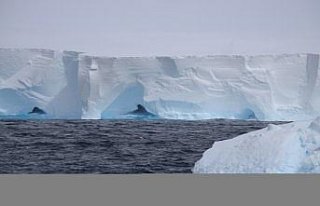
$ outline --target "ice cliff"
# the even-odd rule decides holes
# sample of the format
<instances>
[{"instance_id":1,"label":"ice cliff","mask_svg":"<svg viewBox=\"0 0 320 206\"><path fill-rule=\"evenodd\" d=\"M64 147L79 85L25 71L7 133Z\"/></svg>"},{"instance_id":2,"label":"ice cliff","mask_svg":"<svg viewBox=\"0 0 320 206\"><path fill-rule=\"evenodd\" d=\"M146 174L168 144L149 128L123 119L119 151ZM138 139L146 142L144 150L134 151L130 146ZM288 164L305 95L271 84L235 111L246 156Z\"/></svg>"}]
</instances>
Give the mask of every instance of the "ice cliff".
<instances>
[{"instance_id":1,"label":"ice cliff","mask_svg":"<svg viewBox=\"0 0 320 206\"><path fill-rule=\"evenodd\" d=\"M242 135L232 139L214 143L213 147L204 152L203 157L197 161L193 170L194 173L320 173L320 116L312 121L299 121L292 123L278 126L270 124L267 128Z\"/></svg>"},{"instance_id":2,"label":"ice cliff","mask_svg":"<svg viewBox=\"0 0 320 206\"><path fill-rule=\"evenodd\" d=\"M84 53L68 51L57 51L42 49L0 49L0 115L16 115L28 113L35 106L43 109L53 118L116 118L136 108L136 104L142 104L151 112L164 118L189 119L228 118L239 118L243 119L254 118L262 120L296 120L313 118L320 114L320 89L319 54L291 54L250 56L224 55L199 57L195 56L179 57L104 57L90 56Z\"/></svg>"}]
</instances>

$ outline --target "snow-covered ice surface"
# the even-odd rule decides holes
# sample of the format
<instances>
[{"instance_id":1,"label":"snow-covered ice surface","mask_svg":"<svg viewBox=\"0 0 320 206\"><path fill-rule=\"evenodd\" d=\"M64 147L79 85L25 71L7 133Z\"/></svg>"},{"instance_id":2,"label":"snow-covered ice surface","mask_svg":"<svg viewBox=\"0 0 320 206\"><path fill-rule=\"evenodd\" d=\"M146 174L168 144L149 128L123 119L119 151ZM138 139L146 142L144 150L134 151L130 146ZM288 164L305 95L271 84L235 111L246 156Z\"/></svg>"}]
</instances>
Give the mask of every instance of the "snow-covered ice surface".
<instances>
[{"instance_id":1,"label":"snow-covered ice surface","mask_svg":"<svg viewBox=\"0 0 320 206\"><path fill-rule=\"evenodd\" d=\"M270 124L267 128L241 135L232 139L214 143L213 147L204 152L203 156L195 165L193 169L193 173L320 173L320 117L312 121L300 121L278 126Z\"/></svg>"},{"instance_id":2,"label":"snow-covered ice surface","mask_svg":"<svg viewBox=\"0 0 320 206\"><path fill-rule=\"evenodd\" d=\"M57 51L42 49L0 49L0 115L23 115L29 112L36 106L46 111L51 118L123 118L124 114L135 109L137 104L143 104L146 109L162 118L188 119L233 118L245 119L256 118L260 120L300 120L314 118L320 114L320 95L319 54L296 54L245 56L236 55L226 56L217 56L157 57L98 57L78 52L66 51Z\"/></svg>"}]
</instances>

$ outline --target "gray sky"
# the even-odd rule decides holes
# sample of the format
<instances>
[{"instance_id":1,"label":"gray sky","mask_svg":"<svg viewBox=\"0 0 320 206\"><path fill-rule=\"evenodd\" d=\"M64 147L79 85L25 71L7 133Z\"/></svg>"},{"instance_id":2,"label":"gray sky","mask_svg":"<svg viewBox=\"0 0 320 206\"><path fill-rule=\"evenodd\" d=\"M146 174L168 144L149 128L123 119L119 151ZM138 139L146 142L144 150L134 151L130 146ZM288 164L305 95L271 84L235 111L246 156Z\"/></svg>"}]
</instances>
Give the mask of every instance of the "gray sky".
<instances>
[{"instance_id":1,"label":"gray sky","mask_svg":"<svg viewBox=\"0 0 320 206\"><path fill-rule=\"evenodd\" d=\"M320 0L314 0L183 0L67 0L0 0L0 47L46 48L84 51L92 54L114 56L187 55L236 54L287 53L306 52L315 52L320 53Z\"/></svg>"}]
</instances>

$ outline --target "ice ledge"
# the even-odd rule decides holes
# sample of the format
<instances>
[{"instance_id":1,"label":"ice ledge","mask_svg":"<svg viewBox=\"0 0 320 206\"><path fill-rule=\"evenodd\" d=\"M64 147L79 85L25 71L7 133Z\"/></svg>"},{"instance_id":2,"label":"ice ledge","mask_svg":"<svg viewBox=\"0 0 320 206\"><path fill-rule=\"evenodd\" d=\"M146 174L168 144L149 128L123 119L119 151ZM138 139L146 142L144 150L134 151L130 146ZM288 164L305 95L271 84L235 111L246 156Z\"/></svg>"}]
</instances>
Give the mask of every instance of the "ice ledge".
<instances>
[{"instance_id":1,"label":"ice ledge","mask_svg":"<svg viewBox=\"0 0 320 206\"><path fill-rule=\"evenodd\" d=\"M153 58L155 59L160 57L181 58L197 58L218 57L229 57L227 58L234 57L274 57L297 56L314 55L318 55L320 54L311 52L291 53L267 53L251 55L245 54L246 55L240 54L221 54L209 55L211 54L205 55L183 55L169 56L165 55L137 56L112 56L96 55L89 53L91 52L80 51L70 50L58 49L60 50L55 49L35 48L0 48L0 51L5 52L19 52L23 51L25 52L29 51L30 52L39 52L37 53L45 52L62 53L64 52L77 54L84 57L106 58Z\"/></svg>"}]
</instances>

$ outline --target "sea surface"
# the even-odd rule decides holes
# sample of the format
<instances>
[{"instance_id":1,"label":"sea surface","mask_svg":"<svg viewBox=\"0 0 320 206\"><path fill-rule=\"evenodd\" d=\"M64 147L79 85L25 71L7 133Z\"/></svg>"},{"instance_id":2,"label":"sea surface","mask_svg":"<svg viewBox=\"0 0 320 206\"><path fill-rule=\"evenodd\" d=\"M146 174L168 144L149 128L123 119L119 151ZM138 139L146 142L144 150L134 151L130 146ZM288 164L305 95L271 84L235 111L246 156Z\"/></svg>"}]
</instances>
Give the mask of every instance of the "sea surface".
<instances>
[{"instance_id":1,"label":"sea surface","mask_svg":"<svg viewBox=\"0 0 320 206\"><path fill-rule=\"evenodd\" d=\"M248 132L266 127L271 122L251 121L229 120L218 119L220 120L191 121L171 120L153 120L147 121L123 120L0 120L0 173L5 174L78 174L92 174L99 173L103 174L152 173L191 173L194 163L201 158L203 152L212 146L213 142L229 139ZM280 124L285 122L272 122L274 124Z\"/></svg>"}]
</instances>

